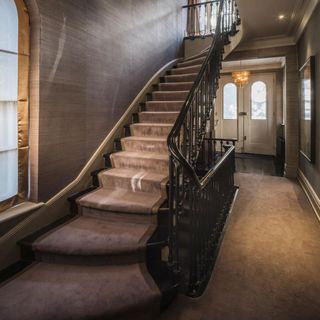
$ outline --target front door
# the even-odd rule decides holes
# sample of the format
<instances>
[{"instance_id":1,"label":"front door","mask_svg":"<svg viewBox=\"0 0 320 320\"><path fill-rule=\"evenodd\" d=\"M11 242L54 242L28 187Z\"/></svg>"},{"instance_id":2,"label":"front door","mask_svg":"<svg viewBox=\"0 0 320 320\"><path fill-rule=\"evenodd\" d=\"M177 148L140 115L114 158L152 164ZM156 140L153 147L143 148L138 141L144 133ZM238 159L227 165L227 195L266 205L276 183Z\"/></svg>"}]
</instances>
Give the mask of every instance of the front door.
<instances>
[{"instance_id":1,"label":"front door","mask_svg":"<svg viewBox=\"0 0 320 320\"><path fill-rule=\"evenodd\" d=\"M274 74L269 73L267 74L257 74L251 75L249 83L243 88L235 86L231 76L222 76L220 82L220 88L217 95L215 114L215 136L218 138L227 139L236 138L238 141L236 145L236 151L239 152L270 155L275 155L275 127L274 96L274 88L275 78Z\"/></svg>"}]
</instances>

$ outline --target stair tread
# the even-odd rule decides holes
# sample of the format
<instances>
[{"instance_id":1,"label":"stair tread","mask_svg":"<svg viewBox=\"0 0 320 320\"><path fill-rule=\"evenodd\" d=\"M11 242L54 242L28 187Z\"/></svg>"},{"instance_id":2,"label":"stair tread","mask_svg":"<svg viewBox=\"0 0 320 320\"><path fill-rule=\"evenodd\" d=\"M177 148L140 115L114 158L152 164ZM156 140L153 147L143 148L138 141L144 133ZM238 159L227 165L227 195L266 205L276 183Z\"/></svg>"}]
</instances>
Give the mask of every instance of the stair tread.
<instances>
[{"instance_id":1,"label":"stair tread","mask_svg":"<svg viewBox=\"0 0 320 320\"><path fill-rule=\"evenodd\" d=\"M171 101L167 100L169 101L147 101L146 104L160 104L158 103L167 104L175 104L182 103L186 102L183 100L175 101Z\"/></svg>"},{"instance_id":2,"label":"stair tread","mask_svg":"<svg viewBox=\"0 0 320 320\"><path fill-rule=\"evenodd\" d=\"M179 114L181 112L175 111L143 111L139 113L144 114L156 114L171 115Z\"/></svg>"},{"instance_id":3,"label":"stair tread","mask_svg":"<svg viewBox=\"0 0 320 320\"><path fill-rule=\"evenodd\" d=\"M158 137L150 136L152 137L142 136L131 136L123 138L120 140L137 141L143 141L154 142L152 141L159 142L166 142L167 140L167 139L162 137Z\"/></svg>"},{"instance_id":4,"label":"stair tread","mask_svg":"<svg viewBox=\"0 0 320 320\"><path fill-rule=\"evenodd\" d=\"M162 94L172 94L172 95L176 93L187 93L190 91L188 90L181 90L169 91L161 90L163 91L156 90L154 91L153 92L153 93Z\"/></svg>"},{"instance_id":5,"label":"stair tread","mask_svg":"<svg viewBox=\"0 0 320 320\"><path fill-rule=\"evenodd\" d=\"M194 82L192 81L187 81L183 82L176 82L164 83L160 83L160 85L163 84L170 85L168 86L183 85L193 85Z\"/></svg>"},{"instance_id":6,"label":"stair tread","mask_svg":"<svg viewBox=\"0 0 320 320\"><path fill-rule=\"evenodd\" d=\"M147 180L161 182L168 177L167 176L166 174L157 173L141 170L126 169L112 168L113 169L106 170L102 172L101 171L101 175L113 176L117 177L135 179L139 179L144 178L142 179Z\"/></svg>"},{"instance_id":7,"label":"stair tread","mask_svg":"<svg viewBox=\"0 0 320 320\"><path fill-rule=\"evenodd\" d=\"M183 61L178 63L177 66L180 67L189 66L197 64L199 61L199 64L204 62L203 61L205 60L205 56L200 56L202 57L198 57L193 59Z\"/></svg>"},{"instance_id":8,"label":"stair tread","mask_svg":"<svg viewBox=\"0 0 320 320\"><path fill-rule=\"evenodd\" d=\"M175 68L175 70L180 69L178 70L184 69L182 70L187 70L197 68L201 68L202 64L195 64L195 65L183 67L179 67Z\"/></svg>"},{"instance_id":9,"label":"stair tread","mask_svg":"<svg viewBox=\"0 0 320 320\"><path fill-rule=\"evenodd\" d=\"M195 72L189 72L191 73L177 74L170 74L164 76L166 77L180 77L195 76L199 74Z\"/></svg>"},{"instance_id":10,"label":"stair tread","mask_svg":"<svg viewBox=\"0 0 320 320\"><path fill-rule=\"evenodd\" d=\"M149 126L153 127L151 126L157 127L161 126L166 127L171 127L175 124L174 123L170 124L172 123L135 123L130 126Z\"/></svg>"},{"instance_id":11,"label":"stair tread","mask_svg":"<svg viewBox=\"0 0 320 320\"><path fill-rule=\"evenodd\" d=\"M118 157L137 158L149 159L160 160L166 160L168 159L168 155L160 154L161 153L147 152L142 152L124 151L119 151L121 152L117 152L110 155L110 157Z\"/></svg>"},{"instance_id":12,"label":"stair tread","mask_svg":"<svg viewBox=\"0 0 320 320\"><path fill-rule=\"evenodd\" d=\"M147 225L136 224L132 223L126 223L108 222L101 219L81 216L60 226L48 233L33 242L32 247L34 251L54 254L69 255L92 256L107 255L116 255L139 251L145 248L146 244L146 240L145 235L151 233L154 228Z\"/></svg>"},{"instance_id":13,"label":"stair tread","mask_svg":"<svg viewBox=\"0 0 320 320\"><path fill-rule=\"evenodd\" d=\"M163 154L164 153L168 154L167 139L168 138L161 136L163 137L155 136L143 136L135 135L137 136L132 136L124 138L121 139L122 150L124 151L135 152L150 152Z\"/></svg>"},{"instance_id":14,"label":"stair tread","mask_svg":"<svg viewBox=\"0 0 320 320\"><path fill-rule=\"evenodd\" d=\"M105 211L120 212L127 213L146 214L157 213L159 207L162 203L164 199L161 194L155 194L144 192L139 191L135 192L122 189L114 189L100 188L77 200L78 204L85 207L93 208Z\"/></svg>"},{"instance_id":15,"label":"stair tread","mask_svg":"<svg viewBox=\"0 0 320 320\"><path fill-rule=\"evenodd\" d=\"M58 320L75 319L108 319L112 318L131 319L140 314L142 320L156 316L159 312L160 292L146 270L137 264L110 266L82 266L41 263L36 263L16 276L13 280L0 287L0 299L1 303L0 314L0 319L13 320L19 319L24 320L31 319L35 320L54 319Z\"/></svg>"}]
</instances>

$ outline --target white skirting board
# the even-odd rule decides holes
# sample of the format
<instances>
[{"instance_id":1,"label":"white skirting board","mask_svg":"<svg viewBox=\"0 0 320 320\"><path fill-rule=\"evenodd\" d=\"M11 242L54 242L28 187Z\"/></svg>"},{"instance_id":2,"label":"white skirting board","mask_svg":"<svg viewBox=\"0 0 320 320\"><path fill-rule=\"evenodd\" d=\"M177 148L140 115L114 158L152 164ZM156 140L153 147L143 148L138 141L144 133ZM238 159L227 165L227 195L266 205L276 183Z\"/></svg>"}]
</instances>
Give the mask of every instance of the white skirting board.
<instances>
[{"instance_id":1,"label":"white skirting board","mask_svg":"<svg viewBox=\"0 0 320 320\"><path fill-rule=\"evenodd\" d=\"M307 179L303 173L299 168L298 170L298 180L308 199L316 215L319 222L320 222L320 199Z\"/></svg>"}]
</instances>

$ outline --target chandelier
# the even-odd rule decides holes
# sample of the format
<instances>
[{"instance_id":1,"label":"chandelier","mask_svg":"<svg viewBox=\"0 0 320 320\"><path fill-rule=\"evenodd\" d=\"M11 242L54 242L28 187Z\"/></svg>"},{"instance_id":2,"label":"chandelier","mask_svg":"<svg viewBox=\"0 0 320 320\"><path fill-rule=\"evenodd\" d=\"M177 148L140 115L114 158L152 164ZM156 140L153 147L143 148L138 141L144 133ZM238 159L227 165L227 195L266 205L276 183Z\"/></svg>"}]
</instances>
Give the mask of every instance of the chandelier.
<instances>
[{"instance_id":1,"label":"chandelier","mask_svg":"<svg viewBox=\"0 0 320 320\"><path fill-rule=\"evenodd\" d=\"M248 71L237 71L232 73L232 77L234 81L235 84L242 88L243 87L248 84L250 75L250 72Z\"/></svg>"},{"instance_id":2,"label":"chandelier","mask_svg":"<svg viewBox=\"0 0 320 320\"><path fill-rule=\"evenodd\" d=\"M235 84L241 88L248 84L250 75L250 72L242 69L242 62L240 59L239 63L239 67L238 71L236 71L232 73L232 77L234 81Z\"/></svg>"}]
</instances>

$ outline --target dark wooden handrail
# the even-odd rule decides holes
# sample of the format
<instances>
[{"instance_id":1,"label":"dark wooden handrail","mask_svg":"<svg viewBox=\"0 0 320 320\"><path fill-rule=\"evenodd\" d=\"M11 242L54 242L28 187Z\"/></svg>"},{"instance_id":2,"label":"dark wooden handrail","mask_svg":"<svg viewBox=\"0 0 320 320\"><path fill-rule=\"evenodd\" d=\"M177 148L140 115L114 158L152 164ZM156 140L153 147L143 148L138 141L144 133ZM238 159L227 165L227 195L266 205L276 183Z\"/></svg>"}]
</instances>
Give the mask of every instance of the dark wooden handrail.
<instances>
[{"instance_id":1,"label":"dark wooden handrail","mask_svg":"<svg viewBox=\"0 0 320 320\"><path fill-rule=\"evenodd\" d=\"M200 180L198 178L197 184L200 189L204 189L204 188L209 182L209 181L213 179L216 173L220 170L222 166L229 157L235 152L235 146L225 145L228 149L227 151L218 162L219 163L216 163L214 167L210 169L204 177Z\"/></svg>"}]
</instances>

